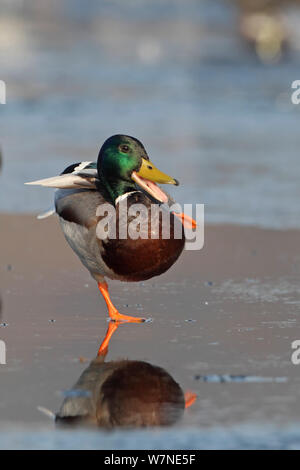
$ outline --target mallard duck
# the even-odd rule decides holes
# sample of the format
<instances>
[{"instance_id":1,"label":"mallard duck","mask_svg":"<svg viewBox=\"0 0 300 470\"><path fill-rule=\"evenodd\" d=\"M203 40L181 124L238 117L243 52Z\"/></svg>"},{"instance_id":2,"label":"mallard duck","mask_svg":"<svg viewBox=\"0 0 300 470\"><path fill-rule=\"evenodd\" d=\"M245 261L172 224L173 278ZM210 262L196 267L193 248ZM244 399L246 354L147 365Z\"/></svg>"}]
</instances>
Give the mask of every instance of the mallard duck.
<instances>
[{"instance_id":1,"label":"mallard duck","mask_svg":"<svg viewBox=\"0 0 300 470\"><path fill-rule=\"evenodd\" d=\"M129 360L122 360L105 362L111 337L121 323L110 321L106 335L99 349L97 356L84 371L72 389L68 391L59 411L55 417L56 425L95 425L106 428L123 427L139 427L172 425L182 417L185 408L193 404L197 396L191 392L183 393L182 389L167 371L162 368L143 361Z\"/></svg>"},{"instance_id":2,"label":"mallard duck","mask_svg":"<svg viewBox=\"0 0 300 470\"><path fill-rule=\"evenodd\" d=\"M89 162L76 163L67 168L58 176L28 183L38 185L58 188L55 194L55 210L59 217L60 224L66 240L96 281L105 300L110 318L117 321L141 322L145 319L121 314L113 304L110 298L105 277L126 282L143 281L164 273L176 262L184 247L185 239L181 224L190 222L184 214L176 214L169 211L170 223L170 235L167 239L162 236L162 214L156 226L151 225L151 206L169 205L169 196L155 183L178 185L178 181L157 169L150 160L142 143L134 137L123 135L114 135L106 140L100 150L97 163ZM139 215L130 215L130 210L136 204L142 204L146 209L147 223L140 231L139 238L133 239L129 236L128 227L132 221L136 222ZM103 214L99 216L99 207L115 208L116 222L113 227L108 227L99 235L99 222L103 221ZM121 213L121 202L127 204L127 211ZM191 218L192 227L195 223Z\"/></svg>"}]
</instances>

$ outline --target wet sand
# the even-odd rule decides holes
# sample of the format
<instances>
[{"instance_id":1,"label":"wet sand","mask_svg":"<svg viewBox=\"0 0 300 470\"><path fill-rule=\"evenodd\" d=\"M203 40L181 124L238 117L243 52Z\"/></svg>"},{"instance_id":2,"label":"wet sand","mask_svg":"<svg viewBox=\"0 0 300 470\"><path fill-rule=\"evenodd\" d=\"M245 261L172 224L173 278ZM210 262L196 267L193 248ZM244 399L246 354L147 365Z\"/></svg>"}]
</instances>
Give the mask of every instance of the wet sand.
<instances>
[{"instance_id":1,"label":"wet sand","mask_svg":"<svg viewBox=\"0 0 300 470\"><path fill-rule=\"evenodd\" d=\"M256 425L267 423L280 426L298 422L300 416L299 401L299 367L291 363L291 342L300 338L299 320L300 234L298 230L279 231L229 225L206 226L204 249L198 252L185 251L175 266L166 274L146 282L133 284L110 282L111 295L120 311L153 318L153 323L121 326L111 341L108 359L126 358L146 361L165 368L184 389L190 389L198 393L198 400L186 413L181 426L211 427L249 424ZM0 294L2 301L0 337L7 344L7 364L0 366L1 387L0 396L0 429L5 430L8 424L15 425L21 430L30 424L53 426L36 408L40 405L57 412L63 398L61 392L71 387L87 364L80 361L93 359L107 327L105 306L95 283L64 240L55 216L40 222L34 216L1 214L0 218L1 234L0 259ZM213 374L246 375L251 381L223 383L219 380L210 379Z\"/></svg>"}]
</instances>

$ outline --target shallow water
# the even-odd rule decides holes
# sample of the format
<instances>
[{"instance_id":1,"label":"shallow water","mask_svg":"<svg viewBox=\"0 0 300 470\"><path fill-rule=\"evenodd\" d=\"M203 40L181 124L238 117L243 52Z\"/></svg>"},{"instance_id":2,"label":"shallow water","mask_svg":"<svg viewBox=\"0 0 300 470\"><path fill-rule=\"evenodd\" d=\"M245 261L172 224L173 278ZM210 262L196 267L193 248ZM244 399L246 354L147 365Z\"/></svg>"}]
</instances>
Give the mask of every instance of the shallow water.
<instances>
[{"instance_id":1,"label":"shallow water","mask_svg":"<svg viewBox=\"0 0 300 470\"><path fill-rule=\"evenodd\" d=\"M300 226L299 207L299 106L291 105L291 82L299 78L299 52L297 38L300 16L299 10L284 13L294 39L287 57L277 65L262 65L241 39L237 30L238 13L228 1L188 0L183 2L167 0L163 2L128 2L125 9L120 0L112 2L88 2L83 9L81 2L73 1L53 2L53 10L29 9L38 2L28 2L28 8L11 10L4 1L0 40L1 78L7 82L7 104L0 107L0 140L4 162L0 188L0 211L29 212L42 210L52 204L52 190L24 187L22 182L57 174L72 162L96 159L99 147L108 136L118 132L134 135L143 141L153 161L165 171L171 173L183 184L171 192L180 203L205 203L207 222L229 222L279 228Z\"/></svg>"},{"instance_id":2,"label":"shallow water","mask_svg":"<svg viewBox=\"0 0 300 470\"><path fill-rule=\"evenodd\" d=\"M112 299L122 312L153 318L152 323L124 325L114 334L109 347L108 361L123 358L146 361L166 369L185 391L190 390L197 394L197 400L185 413L183 420L166 432L152 431L140 433L136 442L136 433L117 432L112 434L56 432L53 423L37 409L40 405L55 413L59 410L66 390L70 389L95 355L107 328L106 311L96 285L65 243L54 218L40 222L31 217L2 216L4 239L11 242L1 246L0 276L2 309L0 336L7 343L7 366L1 366L0 415L0 437L5 433L0 445L12 447L40 446L77 447L82 434L81 446L85 448L97 446L130 448L135 446L149 448L158 447L159 435L165 436L159 445L168 448L256 447L261 448L299 446L299 366L292 364L292 343L300 338L298 281L300 272L299 231L277 231L219 225L207 228L206 249L199 252L185 252L175 266L163 276L143 283L109 282ZM51 241L51 246L45 250L44 236ZM42 425L40 440L35 440Z\"/></svg>"},{"instance_id":3,"label":"shallow water","mask_svg":"<svg viewBox=\"0 0 300 470\"><path fill-rule=\"evenodd\" d=\"M299 426L280 427L276 428L270 425L260 427L253 425L237 426L230 429L226 428L216 428L201 430L194 428L188 428L183 432L179 430L145 430L107 433L91 431L59 431L53 432L46 428L28 429L26 434L14 428L9 428L0 433L0 449L48 449L57 450L65 449L69 450L84 449L124 450L129 449L154 449L170 450L174 449L207 450L221 449L232 450L256 449L263 450L300 450L300 430Z\"/></svg>"}]
</instances>

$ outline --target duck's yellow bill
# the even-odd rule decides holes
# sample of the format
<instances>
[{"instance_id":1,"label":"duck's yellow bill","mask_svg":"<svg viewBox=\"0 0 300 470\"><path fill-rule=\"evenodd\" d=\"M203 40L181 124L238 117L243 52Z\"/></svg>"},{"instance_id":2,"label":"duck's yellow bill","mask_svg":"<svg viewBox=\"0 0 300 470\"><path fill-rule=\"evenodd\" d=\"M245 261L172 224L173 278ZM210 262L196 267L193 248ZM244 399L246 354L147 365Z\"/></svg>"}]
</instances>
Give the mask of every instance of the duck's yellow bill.
<instances>
[{"instance_id":1,"label":"duck's yellow bill","mask_svg":"<svg viewBox=\"0 0 300 470\"><path fill-rule=\"evenodd\" d=\"M156 183L163 184L171 184L178 185L179 183L177 180L162 172L157 168L154 165L151 161L142 158L142 164L140 168L136 173L138 176Z\"/></svg>"},{"instance_id":2,"label":"duck's yellow bill","mask_svg":"<svg viewBox=\"0 0 300 470\"><path fill-rule=\"evenodd\" d=\"M142 164L139 171L134 171L131 176L134 181L143 189L147 192L153 197L157 200L162 203L168 203L168 195L155 183L166 184L170 184L179 185L178 181L157 169L149 160L142 159Z\"/></svg>"}]
</instances>

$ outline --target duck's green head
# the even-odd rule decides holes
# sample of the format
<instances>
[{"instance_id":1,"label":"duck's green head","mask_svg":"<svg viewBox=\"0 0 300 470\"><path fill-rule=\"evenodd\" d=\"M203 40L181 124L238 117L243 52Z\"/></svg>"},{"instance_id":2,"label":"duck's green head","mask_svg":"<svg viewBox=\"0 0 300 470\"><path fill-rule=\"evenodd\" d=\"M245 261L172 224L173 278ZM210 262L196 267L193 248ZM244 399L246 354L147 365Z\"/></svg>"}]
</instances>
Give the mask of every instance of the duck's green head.
<instances>
[{"instance_id":1,"label":"duck's green head","mask_svg":"<svg viewBox=\"0 0 300 470\"><path fill-rule=\"evenodd\" d=\"M50 187L65 189L80 189L78 188L103 190L110 202L114 204L117 198L126 193L137 189L136 184L151 196L157 201L162 203L168 201L168 197L159 187L156 183L163 184L170 184L179 185L178 181L157 169L154 164L150 161L146 151L141 142L135 138L125 135L114 135L105 141L100 150L97 163L97 169L95 162L83 162L69 166L61 175L32 182L25 184L39 185Z\"/></svg>"},{"instance_id":2,"label":"duck's green head","mask_svg":"<svg viewBox=\"0 0 300 470\"><path fill-rule=\"evenodd\" d=\"M105 141L99 152L97 167L100 180L108 192L113 202L117 197L125 193L136 189L136 184L160 202L167 202L167 195L158 187L156 183L178 185L178 181L157 169L150 160L144 147L140 141L133 137L125 135L114 135Z\"/></svg>"}]
</instances>

